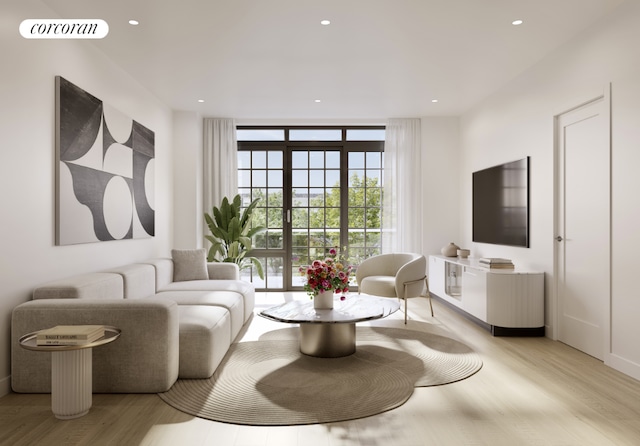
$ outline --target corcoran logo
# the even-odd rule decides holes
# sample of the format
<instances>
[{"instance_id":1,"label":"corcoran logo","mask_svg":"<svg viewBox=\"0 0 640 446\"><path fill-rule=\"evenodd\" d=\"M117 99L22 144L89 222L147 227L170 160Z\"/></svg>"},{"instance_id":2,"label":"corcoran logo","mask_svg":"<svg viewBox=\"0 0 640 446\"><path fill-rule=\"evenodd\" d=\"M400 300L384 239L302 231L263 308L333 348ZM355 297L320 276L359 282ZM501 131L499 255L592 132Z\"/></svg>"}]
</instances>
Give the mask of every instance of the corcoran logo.
<instances>
[{"instance_id":1,"label":"corcoran logo","mask_svg":"<svg viewBox=\"0 0 640 446\"><path fill-rule=\"evenodd\" d=\"M19 29L20 33L24 38L31 39L102 39L109 33L109 27L106 21L99 19L27 19L21 22Z\"/></svg>"}]
</instances>

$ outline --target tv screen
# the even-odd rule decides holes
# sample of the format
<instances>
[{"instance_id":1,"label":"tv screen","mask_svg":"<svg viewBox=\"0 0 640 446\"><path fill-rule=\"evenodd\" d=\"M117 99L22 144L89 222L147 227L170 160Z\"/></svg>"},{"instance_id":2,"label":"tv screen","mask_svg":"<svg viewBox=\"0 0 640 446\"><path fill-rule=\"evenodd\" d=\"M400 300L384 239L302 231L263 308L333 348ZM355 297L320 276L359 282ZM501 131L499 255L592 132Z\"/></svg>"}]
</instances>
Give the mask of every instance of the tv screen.
<instances>
[{"instance_id":1,"label":"tv screen","mask_svg":"<svg viewBox=\"0 0 640 446\"><path fill-rule=\"evenodd\" d=\"M529 194L528 190L529 182L529 156L522 159L481 170L473 173L473 242L514 246L529 247Z\"/></svg>"}]
</instances>

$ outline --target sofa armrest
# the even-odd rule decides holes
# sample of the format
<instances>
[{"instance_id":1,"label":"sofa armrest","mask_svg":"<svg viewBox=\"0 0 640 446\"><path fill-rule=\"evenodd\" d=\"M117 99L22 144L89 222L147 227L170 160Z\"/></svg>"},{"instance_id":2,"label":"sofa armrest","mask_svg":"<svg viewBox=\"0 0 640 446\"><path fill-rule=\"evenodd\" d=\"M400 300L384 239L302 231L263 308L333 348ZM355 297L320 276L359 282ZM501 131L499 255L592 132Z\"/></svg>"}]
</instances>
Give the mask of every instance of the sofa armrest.
<instances>
[{"instance_id":1,"label":"sofa armrest","mask_svg":"<svg viewBox=\"0 0 640 446\"><path fill-rule=\"evenodd\" d=\"M30 393L47 393L51 391L51 353L26 350L19 345L19 340L24 334L58 325L91 324L115 326L121 330L121 335L116 341L92 349L93 371L93 392L98 393L156 393L168 390L178 378L179 330L178 304L169 300L155 298L151 300L93 299L49 299L30 301L15 307L12 313L11 339L11 371L12 387L15 392Z\"/></svg>"},{"instance_id":2,"label":"sofa armrest","mask_svg":"<svg viewBox=\"0 0 640 446\"><path fill-rule=\"evenodd\" d=\"M208 276L210 280L239 280L240 278L239 269L238 265L234 263L224 262L209 262L207 264Z\"/></svg>"}]
</instances>

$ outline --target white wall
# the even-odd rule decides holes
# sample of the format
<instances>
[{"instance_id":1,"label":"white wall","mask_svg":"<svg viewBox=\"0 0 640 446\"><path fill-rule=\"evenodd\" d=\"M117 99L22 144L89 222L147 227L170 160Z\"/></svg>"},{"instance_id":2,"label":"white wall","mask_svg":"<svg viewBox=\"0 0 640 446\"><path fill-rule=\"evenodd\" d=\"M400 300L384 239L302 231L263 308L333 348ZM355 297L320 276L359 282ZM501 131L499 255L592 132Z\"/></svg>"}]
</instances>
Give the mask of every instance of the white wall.
<instances>
[{"instance_id":1,"label":"white wall","mask_svg":"<svg viewBox=\"0 0 640 446\"><path fill-rule=\"evenodd\" d=\"M54 13L38 2L5 2L0 19L0 53L3 59L0 74L0 133L1 137L0 188L1 229L0 234L0 338L0 396L9 390L10 361L10 316L15 306L30 299L31 290L41 283L88 271L95 271L152 257L168 255L173 231L172 222L171 112L139 84L105 57L90 43L80 41L24 40L18 32L19 23L25 18L56 18ZM156 217L156 237L147 239L107 242L61 247L54 246L54 139L55 99L54 77L59 74L155 132L156 186L155 197Z\"/></svg>"},{"instance_id":2,"label":"white wall","mask_svg":"<svg viewBox=\"0 0 640 446\"><path fill-rule=\"evenodd\" d=\"M426 255L439 254L442 247L452 242L460 243L459 237L460 231L460 214L459 195L460 182L459 124L459 119L455 117L423 117L421 121L421 135L423 171L422 184L424 193L423 214L423 240L422 253Z\"/></svg>"},{"instance_id":3,"label":"white wall","mask_svg":"<svg viewBox=\"0 0 640 446\"><path fill-rule=\"evenodd\" d=\"M606 356L606 363L640 380L640 349L636 348L640 335L640 325L637 320L640 313L635 262L640 246L638 223L640 215L640 176L637 171L640 164L640 58L636 43L640 42L640 4L629 2L577 38L566 44L461 118L461 238L475 256L507 256L523 267L545 271L546 291L546 323L553 338L555 307L553 266L554 244L554 164L553 117L571 107L602 94L607 83L612 83L612 287L611 350ZM471 173L478 169L527 156L531 156L531 214L530 249L471 243Z\"/></svg>"},{"instance_id":4,"label":"white wall","mask_svg":"<svg viewBox=\"0 0 640 446\"><path fill-rule=\"evenodd\" d=\"M189 249L203 246L203 233L204 219L203 212L203 119L198 113L183 111L173 111L173 142L174 152L173 156L174 182L174 225L173 246L177 249Z\"/></svg>"}]
</instances>

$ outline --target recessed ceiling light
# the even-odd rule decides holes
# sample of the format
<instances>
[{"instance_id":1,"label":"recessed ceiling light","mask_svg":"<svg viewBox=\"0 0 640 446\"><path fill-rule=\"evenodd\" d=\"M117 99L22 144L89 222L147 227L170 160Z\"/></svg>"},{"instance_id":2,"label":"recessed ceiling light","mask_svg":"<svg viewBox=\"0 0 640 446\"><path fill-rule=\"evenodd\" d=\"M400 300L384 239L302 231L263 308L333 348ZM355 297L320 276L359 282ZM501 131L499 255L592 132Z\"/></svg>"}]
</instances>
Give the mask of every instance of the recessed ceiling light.
<instances>
[{"instance_id":1,"label":"recessed ceiling light","mask_svg":"<svg viewBox=\"0 0 640 446\"><path fill-rule=\"evenodd\" d=\"M198 101L199 103L203 103L206 102L202 99L199 99Z\"/></svg>"},{"instance_id":2,"label":"recessed ceiling light","mask_svg":"<svg viewBox=\"0 0 640 446\"><path fill-rule=\"evenodd\" d=\"M331 23L330 20L324 19L326 20L322 20L320 23L323 25L325 25L325 26L330 24Z\"/></svg>"},{"instance_id":3,"label":"recessed ceiling light","mask_svg":"<svg viewBox=\"0 0 640 446\"><path fill-rule=\"evenodd\" d=\"M433 103L437 103L438 101L438 99L432 99L431 102Z\"/></svg>"},{"instance_id":4,"label":"recessed ceiling light","mask_svg":"<svg viewBox=\"0 0 640 446\"><path fill-rule=\"evenodd\" d=\"M129 22L127 22L131 25L135 25L134 26L139 24L140 23L136 20L129 20Z\"/></svg>"},{"instance_id":5,"label":"recessed ceiling light","mask_svg":"<svg viewBox=\"0 0 640 446\"><path fill-rule=\"evenodd\" d=\"M321 99L315 99L314 102L319 103L321 102Z\"/></svg>"},{"instance_id":6,"label":"recessed ceiling light","mask_svg":"<svg viewBox=\"0 0 640 446\"><path fill-rule=\"evenodd\" d=\"M519 20L514 20L512 23L512 25L521 25L523 22L523 20L517 19Z\"/></svg>"}]
</instances>

